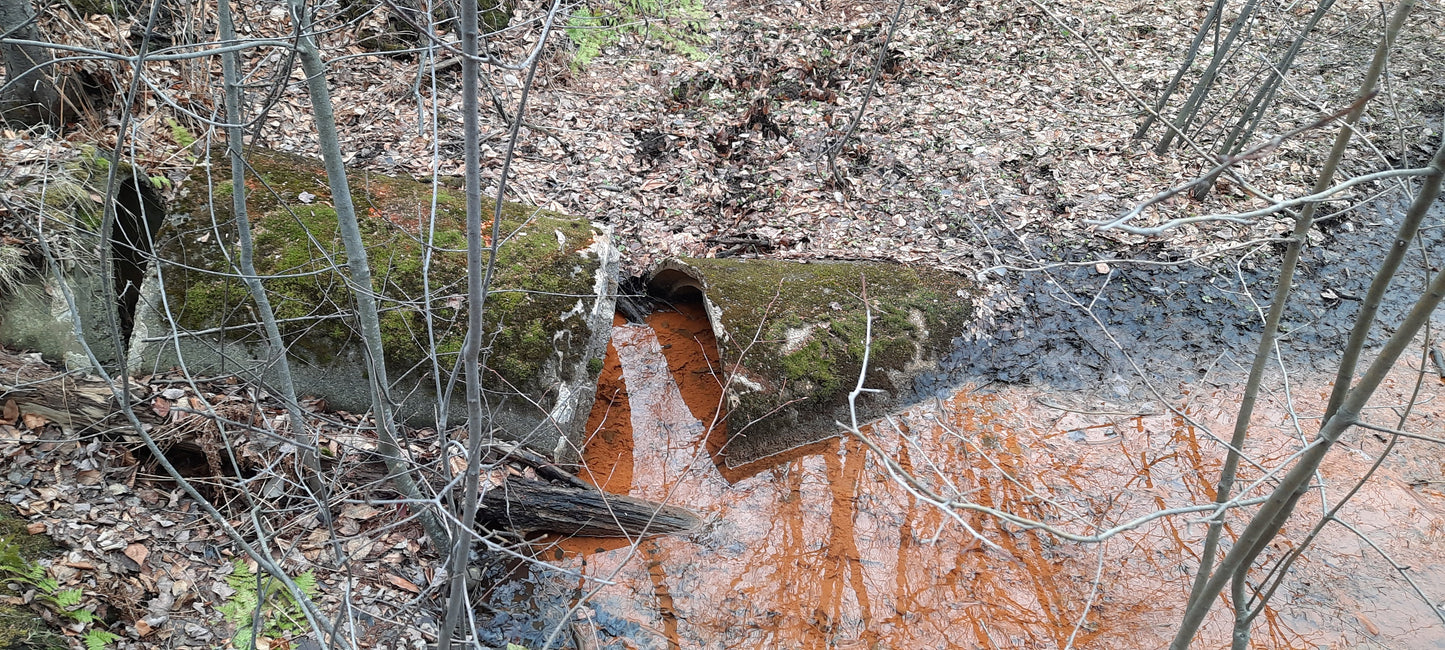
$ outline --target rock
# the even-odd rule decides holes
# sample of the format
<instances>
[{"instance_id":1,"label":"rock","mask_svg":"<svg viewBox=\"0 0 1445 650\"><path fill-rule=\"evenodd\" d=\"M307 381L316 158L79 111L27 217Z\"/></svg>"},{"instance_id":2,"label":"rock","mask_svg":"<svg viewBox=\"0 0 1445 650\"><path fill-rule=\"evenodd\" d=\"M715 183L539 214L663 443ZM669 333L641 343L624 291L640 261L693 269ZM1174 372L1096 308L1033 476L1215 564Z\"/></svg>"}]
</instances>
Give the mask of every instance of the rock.
<instances>
[{"instance_id":1,"label":"rock","mask_svg":"<svg viewBox=\"0 0 1445 650\"><path fill-rule=\"evenodd\" d=\"M590 410L615 308L617 260L609 229L582 219L508 203L502 220L504 237L484 318L487 371L483 373L487 406L500 436L521 441L560 460L575 457L578 436ZM246 179L257 270L263 277L285 340L298 393L324 397L331 407L362 413L370 408L367 372L328 184L320 161L278 152L252 151L247 158L256 175ZM431 183L354 171L351 182L378 298L388 374L399 418L417 427L437 424L439 397L429 351L435 348L443 391L457 359L466 329L465 196L453 183L438 189L435 230L424 224L431 201ZM271 380L264 334L245 285L236 278L237 235L231 210L229 163L217 151L210 164L199 164L183 186L180 199L157 237L158 265L145 280L130 351L132 371L146 373L184 364L193 375L236 373L247 379ZM447 415L449 424L466 419L460 368ZM434 236L431 259L425 258L427 236Z\"/></svg>"},{"instance_id":2,"label":"rock","mask_svg":"<svg viewBox=\"0 0 1445 650\"><path fill-rule=\"evenodd\" d=\"M963 276L944 271L882 263L818 262L808 263L747 259L677 259L662 262L648 274L649 288L660 295L683 298L700 293L718 339L723 369L734 371L725 388L728 438L723 454L729 466L736 467L841 433L840 423L850 422L848 395L856 385L862 367L867 319L861 297L866 277L866 294L873 307L871 341L865 387L881 391L862 393L857 400L859 424L933 394L932 390L914 380L933 373L972 317L973 283Z\"/></svg>"}]
</instances>

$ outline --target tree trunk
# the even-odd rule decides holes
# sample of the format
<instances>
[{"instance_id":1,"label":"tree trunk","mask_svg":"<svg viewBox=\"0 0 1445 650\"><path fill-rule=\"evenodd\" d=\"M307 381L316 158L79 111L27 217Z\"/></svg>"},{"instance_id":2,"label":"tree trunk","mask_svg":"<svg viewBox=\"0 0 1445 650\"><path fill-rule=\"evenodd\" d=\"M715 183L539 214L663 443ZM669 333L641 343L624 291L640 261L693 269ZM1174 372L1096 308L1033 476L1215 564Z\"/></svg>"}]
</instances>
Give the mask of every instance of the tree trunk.
<instances>
[{"instance_id":1,"label":"tree trunk","mask_svg":"<svg viewBox=\"0 0 1445 650\"><path fill-rule=\"evenodd\" d=\"M36 45L25 45L9 42L14 40L39 42L43 40L29 0L0 0L0 35L6 42L0 45L6 72L6 83L0 90L0 118L28 127L43 123L59 127L63 122L63 104L61 92L51 77L50 65L53 57L46 48Z\"/></svg>"}]
</instances>

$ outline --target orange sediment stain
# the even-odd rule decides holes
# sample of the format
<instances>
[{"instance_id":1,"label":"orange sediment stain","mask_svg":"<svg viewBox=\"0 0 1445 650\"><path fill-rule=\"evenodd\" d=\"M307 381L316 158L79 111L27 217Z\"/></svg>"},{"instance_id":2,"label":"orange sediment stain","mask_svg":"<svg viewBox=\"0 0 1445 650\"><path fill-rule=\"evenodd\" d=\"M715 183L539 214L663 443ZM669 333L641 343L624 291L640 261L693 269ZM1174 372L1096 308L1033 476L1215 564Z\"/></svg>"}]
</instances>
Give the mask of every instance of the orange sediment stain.
<instances>
[{"instance_id":1,"label":"orange sediment stain","mask_svg":"<svg viewBox=\"0 0 1445 650\"><path fill-rule=\"evenodd\" d=\"M725 474L712 459L727 435L716 415L722 399L714 343L698 306L650 317L649 328L618 323L590 425L583 476L609 490L690 507L706 519L704 528L690 535L651 538L632 548L625 540L568 540L563 564L616 583L602 588L588 606L648 639L644 647L725 648L1026 647L1136 648L1166 646L1188 593L1205 527L1192 515L1162 519L1098 545L1075 544L968 510L958 516L1005 551L988 550L952 518L911 496L858 440L837 437ZM1007 387L991 395L961 390L936 408L917 407L865 430L902 468L926 479L933 491L1088 534L1154 510L1210 501L1223 453L1195 424L1173 414L1136 417L1077 414L1038 407L1036 390ZM1256 647L1287 648L1365 640L1360 634L1322 626L1338 618L1319 608L1292 615L1268 608L1255 630ZM1355 521L1383 527L1395 516L1425 530L1445 530L1444 510L1402 509L1394 492L1404 489L1419 503L1445 504L1445 495L1409 491L1398 480L1361 493ZM1219 433L1229 431L1236 394L1217 391L1191 397L1190 416ZM1249 451L1264 463L1278 463L1299 447L1291 432L1254 438ZM1382 630L1428 630L1429 613L1369 611ZM1293 571L1336 592L1353 578L1318 562L1302 562ZM1361 547L1343 534L1323 537L1317 544L1333 562L1360 562ZM1409 543L1383 543L1414 558L1438 557L1445 548L1445 536L1424 534ZM1344 454L1323 469L1342 486L1364 461ZM1228 614L1220 608L1203 631L1205 645L1229 638ZM1283 422L1283 404L1260 404L1257 421ZM1296 401L1295 409L1308 409L1322 395ZM597 583L579 582L584 593Z\"/></svg>"},{"instance_id":2,"label":"orange sediment stain","mask_svg":"<svg viewBox=\"0 0 1445 650\"><path fill-rule=\"evenodd\" d=\"M584 429L583 460L578 476L607 492L625 494L630 491L632 480L632 450L630 408L626 388L622 380L622 370L615 345L609 343L598 383L594 405ZM614 327L625 325L627 321L620 316L614 316Z\"/></svg>"}]
</instances>

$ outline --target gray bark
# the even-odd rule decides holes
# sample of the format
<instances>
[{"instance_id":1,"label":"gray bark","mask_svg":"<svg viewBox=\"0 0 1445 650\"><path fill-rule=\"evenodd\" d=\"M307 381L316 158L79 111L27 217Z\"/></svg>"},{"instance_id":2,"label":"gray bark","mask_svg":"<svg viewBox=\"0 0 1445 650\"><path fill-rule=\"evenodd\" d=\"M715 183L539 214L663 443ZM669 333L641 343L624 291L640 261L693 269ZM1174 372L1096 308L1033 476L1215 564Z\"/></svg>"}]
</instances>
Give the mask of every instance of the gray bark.
<instances>
[{"instance_id":1,"label":"gray bark","mask_svg":"<svg viewBox=\"0 0 1445 650\"><path fill-rule=\"evenodd\" d=\"M296 48L305 74L323 159L345 249L353 294L356 300L360 332L366 349L374 419L378 435L378 454L384 458L390 474L389 479L405 498L417 501L419 519L434 547L439 550L450 548L448 531L435 511L424 502L431 500L421 490L404 456L393 416L393 405L382 346L378 312L367 254L361 235L343 162L324 61L311 35L312 22L304 1L291 0L290 7L298 28Z\"/></svg>"},{"instance_id":2,"label":"gray bark","mask_svg":"<svg viewBox=\"0 0 1445 650\"><path fill-rule=\"evenodd\" d=\"M1176 135L1186 135L1199 109L1202 105L1233 45L1245 26L1249 24L1252 15L1258 4L1257 0L1248 0L1223 41L1216 47L1210 62L1177 116L1171 129L1164 133L1159 144L1154 148L1155 154L1162 155L1167 152Z\"/></svg>"},{"instance_id":3,"label":"gray bark","mask_svg":"<svg viewBox=\"0 0 1445 650\"><path fill-rule=\"evenodd\" d=\"M1248 624L1254 619L1239 598L1244 577L1260 552L1279 531L1301 497L1327 451L1355 421L1391 367L1445 296L1445 274L1437 274L1424 294L1358 383L1351 387L1348 382L1364 342L1363 335L1351 337L1336 388L1314 447L1301 457L1264 504L1212 575L1200 570L1189 605L1171 648L1181 650L1188 647L1212 604L1227 580L1233 581L1236 611L1235 648L1248 643ZM1438 196L1445 171L1445 146L1439 147L1432 158L1429 172L1406 214L1401 235L1414 228ZM1399 5L1360 92L1368 94L1381 73L1391 43L1415 2L1407 0ZM1327 185L1343 152L1353 124L1359 117L1360 108L1347 117L1316 187ZM1384 260L1370 291L1381 293L1398 269L1398 260ZM1362 313L1357 319L1356 333L1368 329L1374 314ZM1314 203L1301 212L1300 221L1312 219ZM1408 241L1396 241L1401 255Z\"/></svg>"}]
</instances>

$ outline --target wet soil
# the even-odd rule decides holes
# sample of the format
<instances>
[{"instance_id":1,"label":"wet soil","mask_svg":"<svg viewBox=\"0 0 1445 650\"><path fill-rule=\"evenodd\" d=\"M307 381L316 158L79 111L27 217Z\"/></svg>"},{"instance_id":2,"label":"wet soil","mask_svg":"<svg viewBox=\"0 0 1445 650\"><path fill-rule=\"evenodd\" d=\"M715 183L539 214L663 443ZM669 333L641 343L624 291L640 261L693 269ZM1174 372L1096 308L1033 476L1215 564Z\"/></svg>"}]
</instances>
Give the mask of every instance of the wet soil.
<instances>
[{"instance_id":1,"label":"wet soil","mask_svg":"<svg viewBox=\"0 0 1445 650\"><path fill-rule=\"evenodd\" d=\"M1168 398L1181 385L1206 380L1216 386L1236 380L1247 371L1275 285L1283 243L1263 243L1206 261L1180 262L1184 256L1164 244L1144 246L1133 262L1114 262L1101 274L1092 260L1120 257L1117 246L1100 240L1063 244L1022 242L1004 220L977 224L973 242L981 262L1031 268L1062 262L1081 263L1037 272L997 271L991 277L1004 288L992 298L999 313L974 336L962 337L929 387L944 395L963 383L1022 383L1059 390L1102 392L1115 399L1152 397L1133 368L1135 363ZM1393 242L1405 205L1381 202L1318 224L1303 255L1280 341L1281 360L1290 371L1332 372L1378 263ZM1370 346L1380 345L1411 306L1423 285L1422 258L1413 250L1380 310ZM1420 236L1428 250L1438 251L1445 238L1445 201L1440 201L1427 217Z\"/></svg>"}]
</instances>

